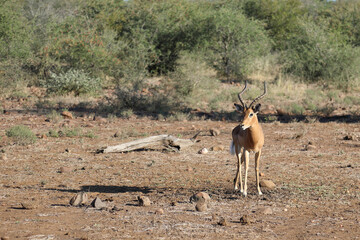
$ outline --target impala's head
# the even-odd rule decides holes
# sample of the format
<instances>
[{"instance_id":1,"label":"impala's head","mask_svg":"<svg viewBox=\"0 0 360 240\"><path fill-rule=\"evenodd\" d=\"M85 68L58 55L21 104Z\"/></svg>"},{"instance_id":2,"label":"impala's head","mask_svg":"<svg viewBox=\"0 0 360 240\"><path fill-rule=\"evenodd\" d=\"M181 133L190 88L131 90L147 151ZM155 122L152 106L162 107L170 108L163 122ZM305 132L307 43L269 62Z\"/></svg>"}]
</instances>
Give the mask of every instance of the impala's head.
<instances>
[{"instance_id":1,"label":"impala's head","mask_svg":"<svg viewBox=\"0 0 360 240\"><path fill-rule=\"evenodd\" d=\"M241 95L244 93L247 88L247 82L245 82L245 86L244 88L238 95L241 105L239 104L234 103L235 106L237 111L243 114L243 119L240 124L243 130L253 126L253 125L258 123L257 115L260 110L261 105L260 103L256 104L257 100L258 101L265 96L267 92L266 83L265 81L264 84L264 93L253 100L249 106L246 105L242 99Z\"/></svg>"}]
</instances>

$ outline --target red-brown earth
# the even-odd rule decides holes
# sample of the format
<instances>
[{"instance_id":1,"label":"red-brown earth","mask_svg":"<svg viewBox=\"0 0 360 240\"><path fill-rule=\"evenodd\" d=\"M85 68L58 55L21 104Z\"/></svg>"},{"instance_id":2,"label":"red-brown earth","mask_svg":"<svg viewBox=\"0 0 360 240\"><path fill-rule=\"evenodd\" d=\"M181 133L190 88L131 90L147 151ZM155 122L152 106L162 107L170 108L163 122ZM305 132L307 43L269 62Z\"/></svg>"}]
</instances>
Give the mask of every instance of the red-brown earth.
<instances>
[{"instance_id":1,"label":"red-brown earth","mask_svg":"<svg viewBox=\"0 0 360 240\"><path fill-rule=\"evenodd\" d=\"M48 122L45 115L26 112L11 111L0 115L0 150L0 237L7 239L219 239L358 239L360 235L360 163L360 143L357 137L360 132L359 123L297 123L262 123L266 139L260 164L261 178L271 180L277 185L274 190L263 189L263 196L256 195L253 153L251 155L248 184L248 196L244 197L233 191L233 180L236 169L236 158L229 154L228 148L231 138L231 130L238 123L231 121L193 121L173 122L152 120L146 117L125 120L118 118L104 119L85 116ZM100 154L94 152L101 147L115 145L151 135L169 134L182 138L191 138L199 130L203 130L199 137L200 142L177 153L155 150ZM13 144L11 139L5 136L6 129L21 124L28 126L32 131L40 136L48 133L50 129L59 130L65 127L79 128L94 135L70 137L40 137L35 144L24 146ZM192 195L201 191L209 193L211 201L206 211L198 212L189 200ZM69 201L77 193L82 191L88 194L89 200L86 205L78 207L70 206ZM107 204L107 208L96 209L88 205L97 196ZM206 154L198 154L198 150L220 145L226 146L223 151L210 151ZM152 201L149 207L138 206L137 196L147 196ZM209 131L212 127L220 130L219 136L211 136ZM222 217L226 222L225 227L218 224ZM240 220L245 214L248 220L247 224ZM117 131L119 137L113 137Z\"/></svg>"}]
</instances>

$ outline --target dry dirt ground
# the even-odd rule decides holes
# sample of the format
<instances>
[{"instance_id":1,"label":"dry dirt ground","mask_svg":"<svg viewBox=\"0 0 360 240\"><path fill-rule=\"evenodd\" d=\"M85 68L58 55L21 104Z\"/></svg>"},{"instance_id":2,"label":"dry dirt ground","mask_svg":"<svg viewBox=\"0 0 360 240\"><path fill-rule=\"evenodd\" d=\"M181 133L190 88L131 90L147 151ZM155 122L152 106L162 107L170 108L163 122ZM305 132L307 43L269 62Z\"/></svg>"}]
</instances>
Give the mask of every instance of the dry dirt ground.
<instances>
[{"instance_id":1,"label":"dry dirt ground","mask_svg":"<svg viewBox=\"0 0 360 240\"><path fill-rule=\"evenodd\" d=\"M4 239L215 239L360 239L360 143L357 137L360 132L359 123L262 123L266 139L260 169L263 174L262 179L270 179L277 185L274 190L263 189L264 196L258 196L255 189L254 156L251 154L247 198L233 191L233 180L236 169L236 158L229 154L228 147L232 129L238 123L222 121L190 121L178 122L156 121L148 118L116 119L107 119L79 116L71 120L47 121L45 115L15 111L0 115L0 147L2 151L0 161L0 236ZM199 130L205 130L200 135L200 142L178 153L156 150L121 153L95 154L96 150L104 146L115 145L151 135L168 134L183 138L191 138ZM85 132L91 132L97 137L53 137L39 138L35 144L27 146L14 145L5 135L5 130L19 123L28 126L39 135L45 134L51 129L80 128ZM107 204L107 208L95 209L88 205L78 207L70 206L69 201L75 194L82 191L89 195L89 203L97 196ZM201 191L207 192L212 198L207 212L197 212L194 204L189 201L190 196ZM202 147L210 148L218 145L226 146L223 151L211 151L207 154L197 154ZM138 206L137 196L148 196L153 203L147 207ZM216 138L207 133L210 128L218 128L221 132ZM250 221L243 225L240 220L245 214ZM222 217L227 221L226 227L218 224ZM163 214L156 213L158 209L163 209ZM120 137L113 137L117 131ZM351 140L343 140L349 135ZM313 147L307 147L310 141Z\"/></svg>"}]
</instances>

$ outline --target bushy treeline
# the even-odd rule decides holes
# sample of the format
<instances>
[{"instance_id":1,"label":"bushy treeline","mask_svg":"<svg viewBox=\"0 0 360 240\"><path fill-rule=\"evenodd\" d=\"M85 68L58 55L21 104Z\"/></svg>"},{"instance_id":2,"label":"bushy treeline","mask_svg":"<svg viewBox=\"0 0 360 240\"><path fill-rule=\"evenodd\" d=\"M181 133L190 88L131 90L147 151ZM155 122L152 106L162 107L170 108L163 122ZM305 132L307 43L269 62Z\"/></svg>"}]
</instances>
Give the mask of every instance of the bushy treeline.
<instances>
[{"instance_id":1,"label":"bushy treeline","mask_svg":"<svg viewBox=\"0 0 360 240\"><path fill-rule=\"evenodd\" d=\"M281 73L295 76L306 81L324 81L348 88L354 81L359 80L360 48L360 2L355 0L341 1L311 0L235 0L231 1L217 0L213 1L205 0L155 0L144 1L136 0L123 1L107 0L70 0L66 1L54 0L0 0L0 68L1 88L15 86L21 81L29 85L40 85L48 87L49 91L63 93L74 91L78 94L96 90L96 83L99 88L117 85L119 100L124 108L134 108L146 105L147 101L143 96L159 95L180 101L190 95L201 84L199 79L190 76L206 69L214 69L221 79L234 81L244 79L253 71L259 58L267 58L276 56L272 64L276 65ZM145 81L149 76L163 76L159 89L149 89L147 93L143 93ZM160 98L159 102L165 102Z\"/></svg>"}]
</instances>

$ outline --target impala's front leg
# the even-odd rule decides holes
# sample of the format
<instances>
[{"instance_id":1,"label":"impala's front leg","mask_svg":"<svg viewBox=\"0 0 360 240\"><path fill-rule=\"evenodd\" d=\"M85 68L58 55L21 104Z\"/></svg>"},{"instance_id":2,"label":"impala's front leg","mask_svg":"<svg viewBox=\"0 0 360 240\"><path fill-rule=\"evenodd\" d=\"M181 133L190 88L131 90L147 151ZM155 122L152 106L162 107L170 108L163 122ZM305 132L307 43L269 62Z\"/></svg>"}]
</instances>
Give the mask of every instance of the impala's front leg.
<instances>
[{"instance_id":1,"label":"impala's front leg","mask_svg":"<svg viewBox=\"0 0 360 240\"><path fill-rule=\"evenodd\" d=\"M259 195L263 195L262 194L259 183L259 163L261 154L261 150L255 154L255 167L256 181L258 193Z\"/></svg>"},{"instance_id":2,"label":"impala's front leg","mask_svg":"<svg viewBox=\"0 0 360 240\"><path fill-rule=\"evenodd\" d=\"M241 148L239 149L236 148L237 165L237 172L234 181L234 191L238 191L239 181L240 179L240 191L243 192L242 178L241 173L241 160L242 156L241 152Z\"/></svg>"},{"instance_id":3,"label":"impala's front leg","mask_svg":"<svg viewBox=\"0 0 360 240\"><path fill-rule=\"evenodd\" d=\"M246 149L244 152L245 161L244 162L245 173L244 180L244 189L243 194L246 198L247 194L247 177L248 173L249 157L249 153Z\"/></svg>"}]
</instances>

